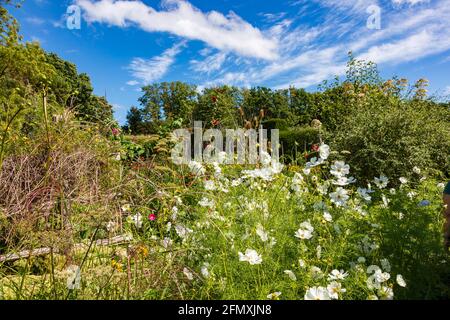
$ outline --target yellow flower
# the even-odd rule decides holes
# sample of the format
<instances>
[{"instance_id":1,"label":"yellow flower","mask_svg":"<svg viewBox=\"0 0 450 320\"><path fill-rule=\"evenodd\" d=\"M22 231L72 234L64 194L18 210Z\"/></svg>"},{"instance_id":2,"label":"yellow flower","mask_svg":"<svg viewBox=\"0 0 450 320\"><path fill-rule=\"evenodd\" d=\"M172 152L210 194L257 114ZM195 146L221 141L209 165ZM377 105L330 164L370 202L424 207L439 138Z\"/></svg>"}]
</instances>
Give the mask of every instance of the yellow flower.
<instances>
[{"instance_id":1,"label":"yellow flower","mask_svg":"<svg viewBox=\"0 0 450 320\"><path fill-rule=\"evenodd\" d=\"M113 259L111 260L111 264L113 268L114 269L119 272L123 272L123 269L122 264Z\"/></svg>"}]
</instances>

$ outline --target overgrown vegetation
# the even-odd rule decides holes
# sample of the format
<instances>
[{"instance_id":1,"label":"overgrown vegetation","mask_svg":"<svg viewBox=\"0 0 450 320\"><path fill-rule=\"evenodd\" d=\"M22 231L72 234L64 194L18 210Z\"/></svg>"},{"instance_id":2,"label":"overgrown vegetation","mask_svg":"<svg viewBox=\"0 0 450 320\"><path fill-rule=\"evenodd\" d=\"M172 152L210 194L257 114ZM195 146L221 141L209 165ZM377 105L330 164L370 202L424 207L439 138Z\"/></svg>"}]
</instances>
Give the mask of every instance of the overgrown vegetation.
<instances>
[{"instance_id":1,"label":"overgrown vegetation","mask_svg":"<svg viewBox=\"0 0 450 320\"><path fill-rule=\"evenodd\" d=\"M442 247L442 183L449 175L450 125L449 105L427 97L425 79L411 85L404 79L382 80L374 64L350 58L345 79L323 84L318 92L311 93L301 89L274 90L262 87L243 89L226 86L204 89L200 94L195 86L179 82L155 84L144 87L140 107L130 108L127 127L120 129L113 119L112 108L104 98L94 95L88 75L78 73L74 65L44 50L37 43L22 43L17 24L5 8L14 1L0 0L0 299L393 299L446 299L450 297L448 255ZM249 166L192 163L188 166L175 166L170 159L173 130L192 126L194 121L203 121L205 128L280 128L283 164L272 162L263 154L263 165Z\"/></svg>"}]
</instances>

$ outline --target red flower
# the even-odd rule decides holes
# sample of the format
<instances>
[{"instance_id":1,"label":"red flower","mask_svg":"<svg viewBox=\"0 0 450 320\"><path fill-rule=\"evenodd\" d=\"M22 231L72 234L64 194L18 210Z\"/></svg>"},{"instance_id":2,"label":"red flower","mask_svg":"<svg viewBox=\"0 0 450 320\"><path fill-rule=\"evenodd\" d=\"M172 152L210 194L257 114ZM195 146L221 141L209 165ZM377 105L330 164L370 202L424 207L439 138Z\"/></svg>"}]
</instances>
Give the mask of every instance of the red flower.
<instances>
[{"instance_id":1,"label":"red flower","mask_svg":"<svg viewBox=\"0 0 450 320\"><path fill-rule=\"evenodd\" d=\"M150 221L155 221L156 219L156 215L154 214L150 214L148 218Z\"/></svg>"},{"instance_id":2,"label":"red flower","mask_svg":"<svg viewBox=\"0 0 450 320\"><path fill-rule=\"evenodd\" d=\"M216 119L213 119L215 120L211 120L213 121L211 122L213 126L217 126L220 125L220 121Z\"/></svg>"},{"instance_id":3,"label":"red flower","mask_svg":"<svg viewBox=\"0 0 450 320\"><path fill-rule=\"evenodd\" d=\"M314 152L318 152L320 147L318 144L314 144L312 147L312 151Z\"/></svg>"},{"instance_id":4,"label":"red flower","mask_svg":"<svg viewBox=\"0 0 450 320\"><path fill-rule=\"evenodd\" d=\"M120 134L120 130L116 128L112 128L111 130L113 135L116 136L118 136Z\"/></svg>"}]
</instances>

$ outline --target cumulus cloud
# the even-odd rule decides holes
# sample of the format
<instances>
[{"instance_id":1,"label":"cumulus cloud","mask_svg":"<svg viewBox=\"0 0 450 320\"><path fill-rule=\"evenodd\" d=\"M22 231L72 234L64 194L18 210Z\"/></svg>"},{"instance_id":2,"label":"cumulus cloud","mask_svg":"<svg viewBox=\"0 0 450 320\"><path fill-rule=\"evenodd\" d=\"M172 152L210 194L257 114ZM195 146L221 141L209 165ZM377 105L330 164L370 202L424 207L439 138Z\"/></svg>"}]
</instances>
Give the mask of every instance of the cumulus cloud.
<instances>
[{"instance_id":1,"label":"cumulus cloud","mask_svg":"<svg viewBox=\"0 0 450 320\"><path fill-rule=\"evenodd\" d=\"M277 59L277 44L275 40L265 36L261 31L231 11L227 16L215 11L205 13L193 6L189 2L180 0L167 0L163 2L165 9L158 11L140 1L106 0L97 1L87 0L78 0L74 1L83 9L85 19L89 22L98 22L120 27L135 25L148 32L167 32L187 39L200 40L217 49L225 51L232 51L244 56L268 60Z\"/></svg>"}]
</instances>

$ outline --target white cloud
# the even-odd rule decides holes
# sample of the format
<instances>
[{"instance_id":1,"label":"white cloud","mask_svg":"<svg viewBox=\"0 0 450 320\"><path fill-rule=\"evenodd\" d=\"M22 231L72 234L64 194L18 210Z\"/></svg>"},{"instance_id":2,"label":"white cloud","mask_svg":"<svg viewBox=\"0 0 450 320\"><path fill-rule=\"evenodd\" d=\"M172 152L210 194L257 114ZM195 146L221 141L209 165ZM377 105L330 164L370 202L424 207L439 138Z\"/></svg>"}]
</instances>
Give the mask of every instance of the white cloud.
<instances>
[{"instance_id":1,"label":"white cloud","mask_svg":"<svg viewBox=\"0 0 450 320\"><path fill-rule=\"evenodd\" d=\"M444 90L443 94L446 96L450 96L450 86L446 86L448 87L444 88Z\"/></svg>"},{"instance_id":2,"label":"white cloud","mask_svg":"<svg viewBox=\"0 0 450 320\"><path fill-rule=\"evenodd\" d=\"M213 55L208 56L207 58L201 61L195 60L193 60L190 62L193 70L197 72L210 74L211 73L215 71L217 71L221 69L226 59L227 55L227 54L223 52L220 52Z\"/></svg>"},{"instance_id":3,"label":"white cloud","mask_svg":"<svg viewBox=\"0 0 450 320\"><path fill-rule=\"evenodd\" d=\"M323 24L310 27L303 25L291 27L290 23L279 22L268 31L278 38L280 58L266 63L257 65L251 64L245 69L239 67L239 72L235 72L233 80L245 79L244 85L249 83L253 85L268 82L278 88L285 88L291 85L305 87L317 84L332 77L344 74L347 58L347 52L352 49L357 58L374 61L378 63L399 64L423 58L450 50L450 26L448 22L450 18L450 7L447 0L442 0L427 8L385 12L383 18L386 22L383 30L370 30L365 27L365 19L360 21L351 17L343 18L338 14L340 23L346 23L345 27L337 28L331 16L325 20ZM363 8L363 1L348 1L341 2L339 9L354 6ZM339 36L345 28L352 31L351 36L341 39ZM339 5L338 1L326 0L326 4L330 6L334 4ZM224 76L219 73L216 80L223 83Z\"/></svg>"},{"instance_id":4,"label":"white cloud","mask_svg":"<svg viewBox=\"0 0 450 320\"><path fill-rule=\"evenodd\" d=\"M428 0L392 0L393 3L398 5L405 4L415 5L421 3L426 3L430 1Z\"/></svg>"},{"instance_id":5,"label":"white cloud","mask_svg":"<svg viewBox=\"0 0 450 320\"><path fill-rule=\"evenodd\" d=\"M231 11L227 16L215 11L205 13L194 7L188 1L176 0L167 0L163 2L166 10L157 11L151 7L139 1L103 0L95 2L91 0L76 0L77 4L84 10L84 17L89 22L99 22L121 27L126 27L130 25L136 25L147 32L168 32L189 39L202 41L217 49L225 51L231 51L244 56L269 60L276 59L278 55L276 41L263 35L261 31Z\"/></svg>"},{"instance_id":6,"label":"white cloud","mask_svg":"<svg viewBox=\"0 0 450 320\"><path fill-rule=\"evenodd\" d=\"M126 83L126 84L130 86L134 86L139 85L139 81L133 80L129 81Z\"/></svg>"},{"instance_id":7,"label":"white cloud","mask_svg":"<svg viewBox=\"0 0 450 320\"><path fill-rule=\"evenodd\" d=\"M442 35L438 32L432 32L425 30L401 40L382 44L371 47L366 53L362 54L359 58L372 61L379 63L384 63L388 62L393 63L401 63L410 61L433 54L442 52L450 49L450 38L442 38Z\"/></svg>"},{"instance_id":8,"label":"white cloud","mask_svg":"<svg viewBox=\"0 0 450 320\"><path fill-rule=\"evenodd\" d=\"M45 24L47 22L43 19L38 17L29 17L25 18L25 21L30 24L37 26L41 26Z\"/></svg>"},{"instance_id":9,"label":"white cloud","mask_svg":"<svg viewBox=\"0 0 450 320\"><path fill-rule=\"evenodd\" d=\"M131 72L131 73L137 80L133 80L128 82L129 85L135 85L139 83L138 80L145 85L157 81L163 77L168 71L171 65L174 63L176 55L180 54L182 47L185 47L185 42L181 42L168 49L164 51L162 55L154 57L150 59L136 58L133 59L128 68Z\"/></svg>"}]
</instances>

